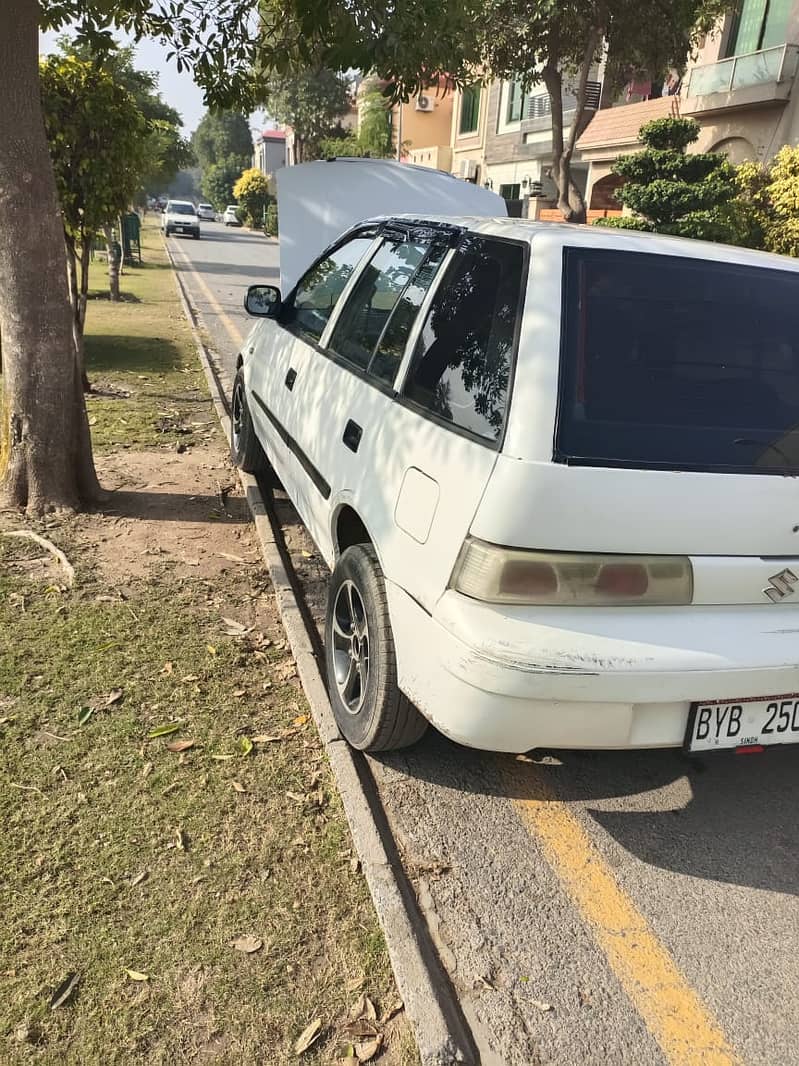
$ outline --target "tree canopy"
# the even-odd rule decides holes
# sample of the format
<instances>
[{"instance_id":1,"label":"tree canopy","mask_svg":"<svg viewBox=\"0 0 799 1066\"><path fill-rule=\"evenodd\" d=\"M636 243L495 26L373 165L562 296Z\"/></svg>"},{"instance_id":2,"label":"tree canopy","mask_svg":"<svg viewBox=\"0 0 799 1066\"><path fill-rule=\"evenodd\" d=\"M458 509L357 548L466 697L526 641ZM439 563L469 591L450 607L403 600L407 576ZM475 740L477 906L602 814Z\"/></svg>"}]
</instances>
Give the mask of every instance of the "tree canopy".
<instances>
[{"instance_id":1,"label":"tree canopy","mask_svg":"<svg viewBox=\"0 0 799 1066\"><path fill-rule=\"evenodd\" d=\"M201 190L204 197L219 211L224 211L225 207L235 201L233 187L241 175L247 163L239 156L232 155L209 166L203 171L201 181Z\"/></svg>"},{"instance_id":2,"label":"tree canopy","mask_svg":"<svg viewBox=\"0 0 799 1066\"><path fill-rule=\"evenodd\" d=\"M597 220L601 224L712 240L729 241L733 238L726 209L736 194L735 171L723 155L716 153L686 153L687 147L699 138L699 126L693 119L663 118L646 123L639 131L639 138L645 147L643 151L620 157L612 168L626 181L616 194L620 202L634 211L635 216Z\"/></svg>"},{"instance_id":3,"label":"tree canopy","mask_svg":"<svg viewBox=\"0 0 799 1066\"><path fill-rule=\"evenodd\" d=\"M331 135L339 119L349 112L351 104L350 86L343 76L330 69L306 69L294 74L275 75L259 85L259 100L275 119L292 127L295 139L295 148L298 163L320 157L322 141Z\"/></svg>"},{"instance_id":4,"label":"tree canopy","mask_svg":"<svg viewBox=\"0 0 799 1066\"><path fill-rule=\"evenodd\" d=\"M209 112L205 114L192 136L191 144L198 163L203 171L232 157L242 160L242 165L246 165L252 156L253 144L248 121L243 113L231 111Z\"/></svg>"}]
</instances>

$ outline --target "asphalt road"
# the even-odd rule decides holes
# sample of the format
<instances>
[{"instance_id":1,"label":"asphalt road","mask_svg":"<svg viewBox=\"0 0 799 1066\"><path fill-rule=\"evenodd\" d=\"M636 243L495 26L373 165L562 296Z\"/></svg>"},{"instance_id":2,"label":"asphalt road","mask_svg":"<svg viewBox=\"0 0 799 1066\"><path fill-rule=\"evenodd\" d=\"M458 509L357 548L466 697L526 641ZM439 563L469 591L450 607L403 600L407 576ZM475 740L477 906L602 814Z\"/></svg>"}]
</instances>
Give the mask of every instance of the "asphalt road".
<instances>
[{"instance_id":1,"label":"asphalt road","mask_svg":"<svg viewBox=\"0 0 799 1066\"><path fill-rule=\"evenodd\" d=\"M412 751L369 760L401 856L433 938L469 1022L484 1066L730 1063L777 1066L799 1063L799 772L799 749L775 750L764 755L687 758L678 752L618 753L538 752L514 759L460 748L432 732ZM277 244L257 235L206 225L201 242L171 238L170 245L223 366L230 372L238 348L249 327L240 305L247 283L277 278ZM319 625L324 602L324 567L289 504L278 495L283 530L313 618Z\"/></svg>"}]
</instances>

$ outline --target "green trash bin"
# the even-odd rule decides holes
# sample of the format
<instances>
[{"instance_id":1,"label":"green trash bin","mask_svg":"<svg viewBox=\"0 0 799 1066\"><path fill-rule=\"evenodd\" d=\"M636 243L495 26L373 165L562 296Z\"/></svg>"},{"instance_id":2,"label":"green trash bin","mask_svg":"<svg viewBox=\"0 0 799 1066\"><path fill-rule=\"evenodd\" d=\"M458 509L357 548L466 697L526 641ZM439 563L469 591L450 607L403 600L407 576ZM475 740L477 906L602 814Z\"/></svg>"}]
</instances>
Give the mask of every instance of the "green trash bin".
<instances>
[{"instance_id":1,"label":"green trash bin","mask_svg":"<svg viewBox=\"0 0 799 1066\"><path fill-rule=\"evenodd\" d=\"M131 212L123 216L122 223L122 238L123 260L125 264L135 263L142 264L140 236L141 225L139 215L135 212Z\"/></svg>"}]
</instances>

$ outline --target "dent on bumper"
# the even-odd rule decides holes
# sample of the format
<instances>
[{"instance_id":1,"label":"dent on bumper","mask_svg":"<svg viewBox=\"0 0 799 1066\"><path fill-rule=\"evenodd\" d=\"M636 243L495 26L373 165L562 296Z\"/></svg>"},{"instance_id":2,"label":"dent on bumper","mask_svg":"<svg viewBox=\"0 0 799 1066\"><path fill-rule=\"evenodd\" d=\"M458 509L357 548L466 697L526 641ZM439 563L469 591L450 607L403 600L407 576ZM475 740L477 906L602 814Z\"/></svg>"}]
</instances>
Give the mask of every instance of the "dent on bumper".
<instances>
[{"instance_id":1,"label":"dent on bumper","mask_svg":"<svg viewBox=\"0 0 799 1066\"><path fill-rule=\"evenodd\" d=\"M794 638L760 610L692 608L688 620L684 610L603 613L549 612L546 625L530 611L503 612L448 591L431 618L404 591L389 585L389 599L401 687L435 726L458 742L493 750L522 751L539 746L601 748L676 746L682 742L692 701L799 692L799 658Z\"/></svg>"}]
</instances>

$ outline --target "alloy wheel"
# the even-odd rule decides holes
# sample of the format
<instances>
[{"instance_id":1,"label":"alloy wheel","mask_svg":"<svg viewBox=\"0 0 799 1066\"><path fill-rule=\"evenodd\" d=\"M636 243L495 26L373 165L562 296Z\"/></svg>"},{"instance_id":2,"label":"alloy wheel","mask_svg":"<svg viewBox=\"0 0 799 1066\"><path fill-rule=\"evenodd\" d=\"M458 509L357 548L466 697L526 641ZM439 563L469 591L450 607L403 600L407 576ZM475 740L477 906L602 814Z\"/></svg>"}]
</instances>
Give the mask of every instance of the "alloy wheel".
<instances>
[{"instance_id":1,"label":"alloy wheel","mask_svg":"<svg viewBox=\"0 0 799 1066\"><path fill-rule=\"evenodd\" d=\"M340 698L349 713L357 714L363 706L369 677L370 649L368 625L365 608L359 590L352 580L345 580L337 591L333 614L333 658L335 679Z\"/></svg>"}]
</instances>

